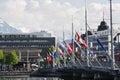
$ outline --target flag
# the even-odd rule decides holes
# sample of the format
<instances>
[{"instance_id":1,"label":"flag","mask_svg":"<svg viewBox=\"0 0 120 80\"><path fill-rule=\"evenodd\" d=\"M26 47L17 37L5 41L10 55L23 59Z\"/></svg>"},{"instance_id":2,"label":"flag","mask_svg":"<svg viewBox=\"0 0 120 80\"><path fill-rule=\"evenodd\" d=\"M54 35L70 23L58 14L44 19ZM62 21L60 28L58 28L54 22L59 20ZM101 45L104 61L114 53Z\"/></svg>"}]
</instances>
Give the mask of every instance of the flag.
<instances>
[{"instance_id":1,"label":"flag","mask_svg":"<svg viewBox=\"0 0 120 80\"><path fill-rule=\"evenodd\" d=\"M54 58L58 57L59 55L59 54L56 50L54 53Z\"/></svg>"},{"instance_id":2,"label":"flag","mask_svg":"<svg viewBox=\"0 0 120 80\"><path fill-rule=\"evenodd\" d=\"M55 64L56 65L57 65L59 61L59 57L56 57L54 62Z\"/></svg>"},{"instance_id":3,"label":"flag","mask_svg":"<svg viewBox=\"0 0 120 80\"><path fill-rule=\"evenodd\" d=\"M105 52L106 52L106 49L102 44L97 36L98 35L95 35L95 39L96 39L98 43Z\"/></svg>"},{"instance_id":4,"label":"flag","mask_svg":"<svg viewBox=\"0 0 120 80\"><path fill-rule=\"evenodd\" d=\"M55 60L54 55L49 56L51 57L51 60L54 60L54 58Z\"/></svg>"},{"instance_id":5,"label":"flag","mask_svg":"<svg viewBox=\"0 0 120 80\"><path fill-rule=\"evenodd\" d=\"M75 36L75 40L78 41L80 41L80 35L76 32Z\"/></svg>"},{"instance_id":6,"label":"flag","mask_svg":"<svg viewBox=\"0 0 120 80\"><path fill-rule=\"evenodd\" d=\"M76 41L84 48L88 47L87 46L87 45L84 40L80 37L80 36L76 31L75 37Z\"/></svg>"},{"instance_id":7,"label":"flag","mask_svg":"<svg viewBox=\"0 0 120 80\"><path fill-rule=\"evenodd\" d=\"M89 52L92 54L94 54L94 51L92 50Z\"/></svg>"},{"instance_id":8,"label":"flag","mask_svg":"<svg viewBox=\"0 0 120 80\"><path fill-rule=\"evenodd\" d=\"M51 58L47 53L46 57L47 55L47 63L50 64L51 60Z\"/></svg>"},{"instance_id":9,"label":"flag","mask_svg":"<svg viewBox=\"0 0 120 80\"><path fill-rule=\"evenodd\" d=\"M67 45L68 49L68 53L71 54L72 54L73 49L72 51L72 45L70 44Z\"/></svg>"},{"instance_id":10,"label":"flag","mask_svg":"<svg viewBox=\"0 0 120 80\"><path fill-rule=\"evenodd\" d=\"M64 54L62 50L58 47L57 49L59 53L63 56L64 56Z\"/></svg>"},{"instance_id":11,"label":"flag","mask_svg":"<svg viewBox=\"0 0 120 80\"><path fill-rule=\"evenodd\" d=\"M70 45L71 44L69 44L64 41L64 43L67 48L68 53L71 54L72 54L72 49Z\"/></svg>"},{"instance_id":12,"label":"flag","mask_svg":"<svg viewBox=\"0 0 120 80\"><path fill-rule=\"evenodd\" d=\"M78 46L81 50L81 45L75 40L74 41Z\"/></svg>"},{"instance_id":13,"label":"flag","mask_svg":"<svg viewBox=\"0 0 120 80\"><path fill-rule=\"evenodd\" d=\"M63 43L60 43L60 45L64 51L65 55L69 54L68 53L67 48Z\"/></svg>"}]
</instances>

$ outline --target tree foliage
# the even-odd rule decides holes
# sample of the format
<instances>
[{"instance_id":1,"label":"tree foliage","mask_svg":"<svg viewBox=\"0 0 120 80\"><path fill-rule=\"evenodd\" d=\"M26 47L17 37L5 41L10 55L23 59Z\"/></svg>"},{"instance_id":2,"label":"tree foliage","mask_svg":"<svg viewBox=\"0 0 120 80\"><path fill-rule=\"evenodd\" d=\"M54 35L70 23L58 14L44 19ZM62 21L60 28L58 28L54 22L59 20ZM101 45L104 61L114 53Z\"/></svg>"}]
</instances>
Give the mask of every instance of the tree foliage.
<instances>
[{"instance_id":1,"label":"tree foliage","mask_svg":"<svg viewBox=\"0 0 120 80\"><path fill-rule=\"evenodd\" d=\"M6 56L6 64L13 65L18 64L18 57L15 51L16 50L11 50Z\"/></svg>"},{"instance_id":2,"label":"tree foliage","mask_svg":"<svg viewBox=\"0 0 120 80\"><path fill-rule=\"evenodd\" d=\"M3 56L3 52L4 51L0 50L0 62L4 61L3 60L4 54Z\"/></svg>"}]
</instances>

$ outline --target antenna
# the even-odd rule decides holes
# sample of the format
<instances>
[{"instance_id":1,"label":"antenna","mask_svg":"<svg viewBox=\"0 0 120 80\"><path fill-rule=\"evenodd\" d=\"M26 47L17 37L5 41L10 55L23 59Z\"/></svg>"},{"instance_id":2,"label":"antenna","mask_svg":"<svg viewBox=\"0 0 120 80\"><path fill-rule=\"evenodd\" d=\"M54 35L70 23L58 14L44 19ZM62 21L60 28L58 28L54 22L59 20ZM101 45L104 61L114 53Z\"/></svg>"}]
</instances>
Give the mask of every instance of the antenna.
<instances>
[{"instance_id":1,"label":"antenna","mask_svg":"<svg viewBox=\"0 0 120 80\"><path fill-rule=\"evenodd\" d=\"M104 9L103 11L103 22L104 20Z\"/></svg>"}]
</instances>

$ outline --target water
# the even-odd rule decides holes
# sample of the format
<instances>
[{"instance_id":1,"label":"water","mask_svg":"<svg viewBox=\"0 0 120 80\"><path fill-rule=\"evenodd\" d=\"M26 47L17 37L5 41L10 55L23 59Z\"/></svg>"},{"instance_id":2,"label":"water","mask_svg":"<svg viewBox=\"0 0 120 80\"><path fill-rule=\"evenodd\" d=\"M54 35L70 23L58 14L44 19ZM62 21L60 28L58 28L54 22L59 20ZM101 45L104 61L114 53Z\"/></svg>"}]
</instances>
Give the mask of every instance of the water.
<instances>
[{"instance_id":1,"label":"water","mask_svg":"<svg viewBox=\"0 0 120 80\"><path fill-rule=\"evenodd\" d=\"M49 77L45 78L47 77L0 77L0 80L62 80L64 79L57 78L53 77L55 78Z\"/></svg>"},{"instance_id":2,"label":"water","mask_svg":"<svg viewBox=\"0 0 120 80\"><path fill-rule=\"evenodd\" d=\"M69 77L66 77L65 79L57 78L57 77L0 77L0 80L96 80L96 79L80 79L80 78L69 78ZM107 79L99 79L99 80L107 80ZM109 79L112 80L112 79ZM98 80L98 79L97 79ZM119 79L118 79L119 80Z\"/></svg>"},{"instance_id":3,"label":"water","mask_svg":"<svg viewBox=\"0 0 120 80\"><path fill-rule=\"evenodd\" d=\"M0 77L0 80L94 80L92 79L79 79L81 78L77 79L79 78L75 79L69 78L63 79L59 78L55 77L57 78L53 77Z\"/></svg>"}]
</instances>

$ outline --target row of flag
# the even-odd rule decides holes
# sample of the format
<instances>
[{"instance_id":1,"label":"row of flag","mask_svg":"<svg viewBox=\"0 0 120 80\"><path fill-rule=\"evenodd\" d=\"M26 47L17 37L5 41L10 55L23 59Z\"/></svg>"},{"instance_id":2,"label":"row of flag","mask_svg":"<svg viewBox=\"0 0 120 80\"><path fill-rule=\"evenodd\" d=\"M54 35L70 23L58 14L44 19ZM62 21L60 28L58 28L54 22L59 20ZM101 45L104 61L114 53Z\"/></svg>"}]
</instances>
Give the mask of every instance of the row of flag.
<instances>
[{"instance_id":1,"label":"row of flag","mask_svg":"<svg viewBox=\"0 0 120 80\"><path fill-rule=\"evenodd\" d=\"M53 61L56 63L60 60L59 59L60 54L62 56L72 55L73 51L72 49L73 49L71 44L68 44L65 40L64 42L60 44L60 46L55 48L55 50L51 52L50 50L48 54L47 52L46 59L47 57L47 63L50 64L52 60ZM75 41L79 44L77 45L83 48L88 48L87 44L85 42L77 32L75 34ZM105 48L101 43L97 36L95 34L95 38L98 43L105 52L106 52L106 49ZM91 53L93 54L93 50L92 52L90 50L90 54Z\"/></svg>"}]
</instances>

